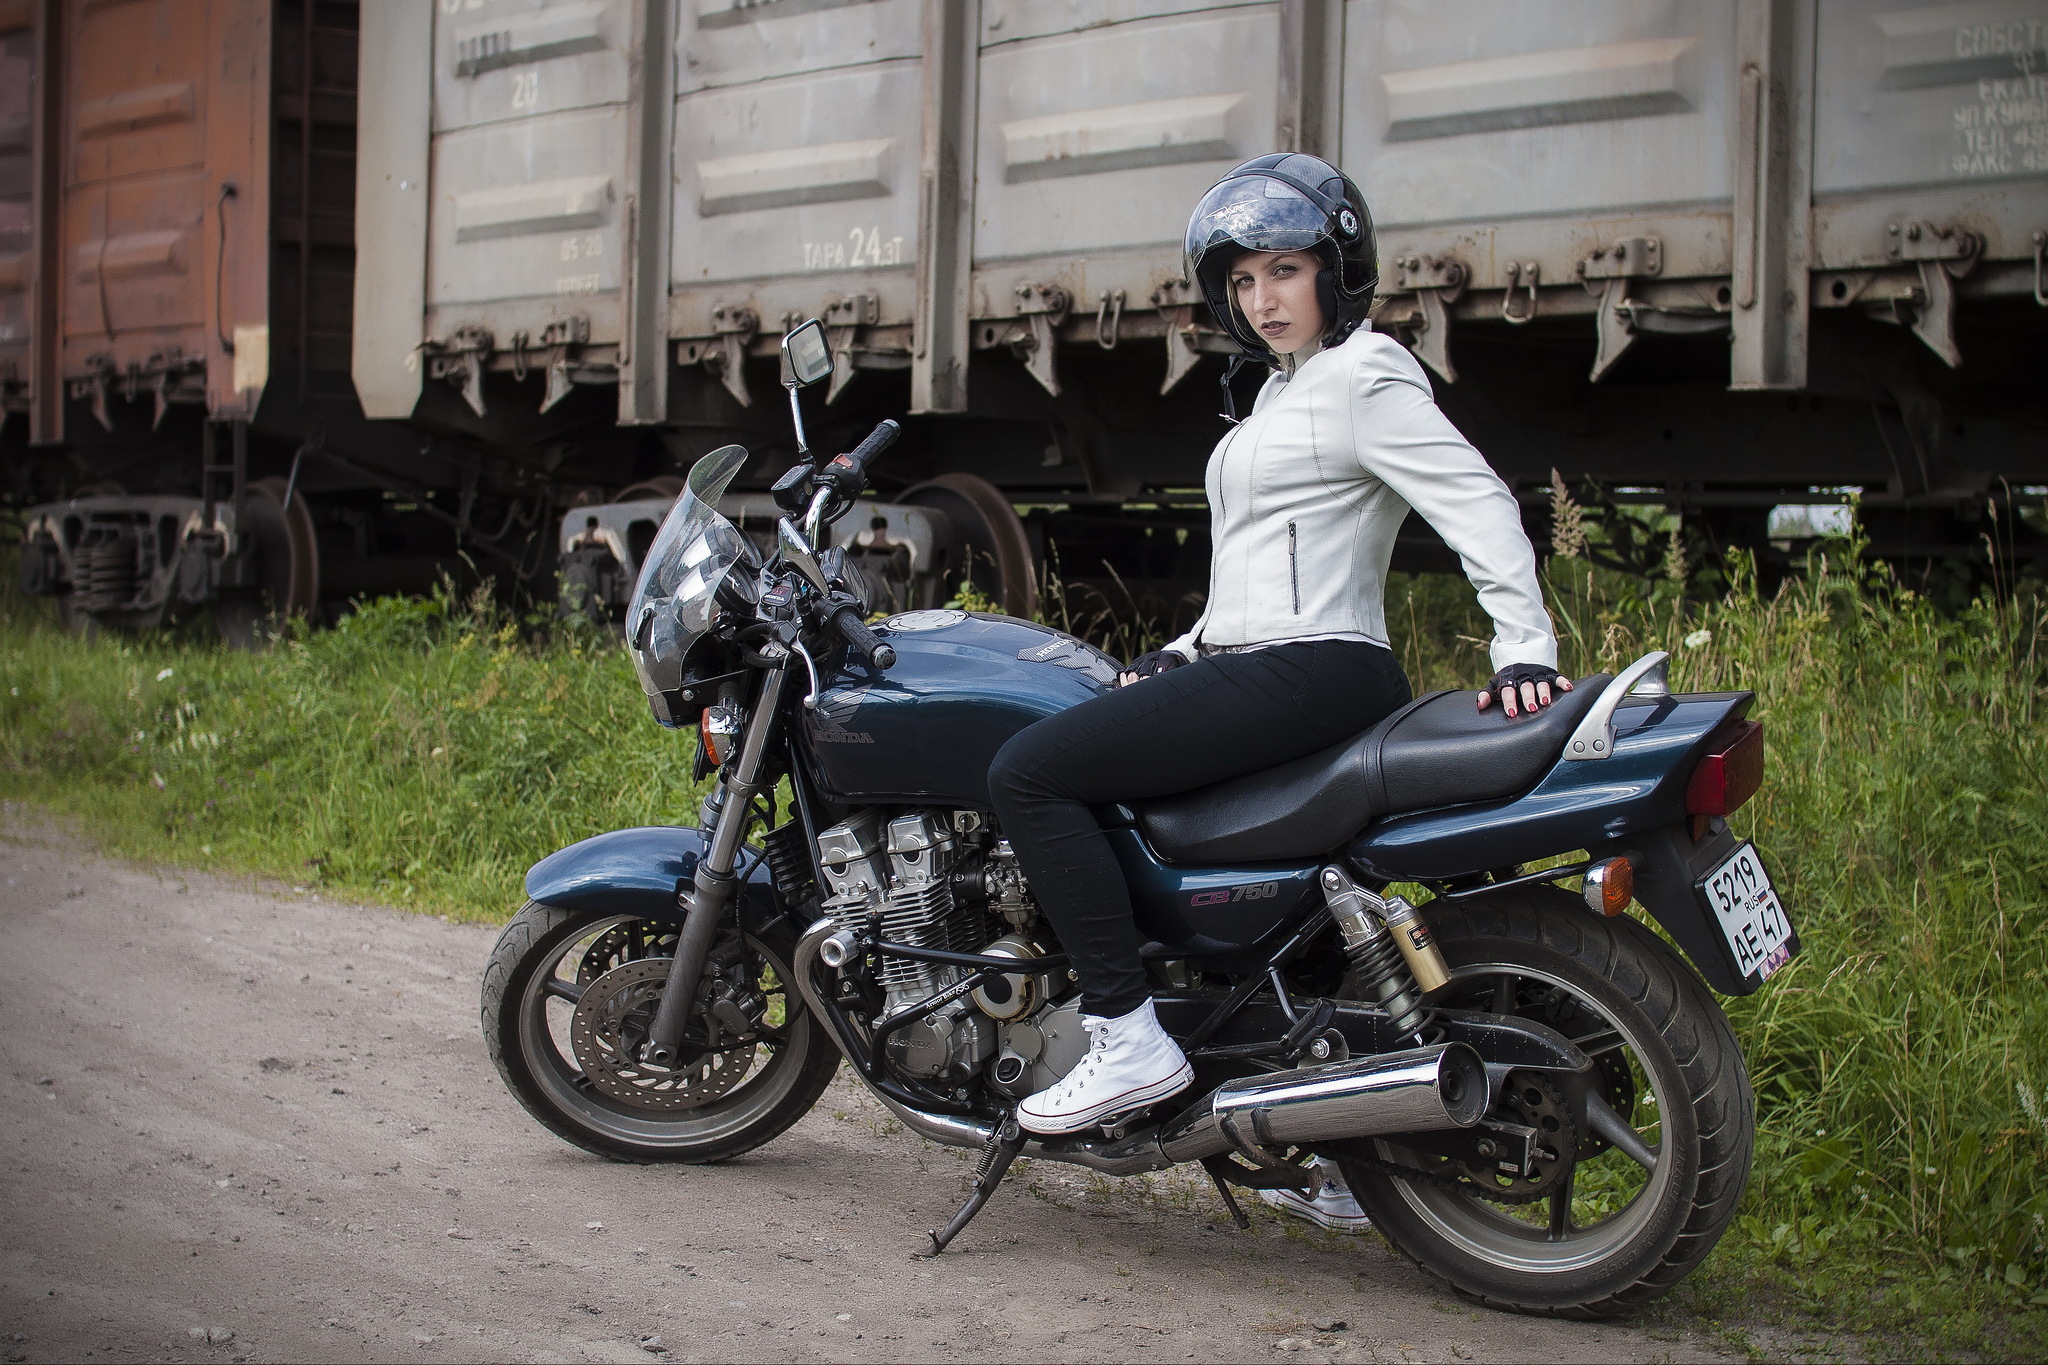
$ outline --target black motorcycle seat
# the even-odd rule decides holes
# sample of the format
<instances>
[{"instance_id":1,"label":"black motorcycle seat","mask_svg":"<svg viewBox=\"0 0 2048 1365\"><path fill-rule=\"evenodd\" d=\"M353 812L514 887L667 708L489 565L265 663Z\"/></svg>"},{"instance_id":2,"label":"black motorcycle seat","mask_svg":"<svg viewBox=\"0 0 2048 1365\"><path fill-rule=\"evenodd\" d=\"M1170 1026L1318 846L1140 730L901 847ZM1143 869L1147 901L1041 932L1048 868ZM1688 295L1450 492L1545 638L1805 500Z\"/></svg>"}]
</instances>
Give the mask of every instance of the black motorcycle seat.
<instances>
[{"instance_id":1,"label":"black motorcycle seat","mask_svg":"<svg viewBox=\"0 0 2048 1365\"><path fill-rule=\"evenodd\" d=\"M1335 848L1386 814L1505 798L1527 791L1558 759L1568 738L1612 678L1600 673L1579 680L1549 708L1510 720L1497 704L1480 712L1475 691L1434 692L1414 701L1359 736L1290 763L1188 792L1133 805L1140 827L1159 857L1176 864L1261 862L1313 856Z\"/></svg>"}]
</instances>

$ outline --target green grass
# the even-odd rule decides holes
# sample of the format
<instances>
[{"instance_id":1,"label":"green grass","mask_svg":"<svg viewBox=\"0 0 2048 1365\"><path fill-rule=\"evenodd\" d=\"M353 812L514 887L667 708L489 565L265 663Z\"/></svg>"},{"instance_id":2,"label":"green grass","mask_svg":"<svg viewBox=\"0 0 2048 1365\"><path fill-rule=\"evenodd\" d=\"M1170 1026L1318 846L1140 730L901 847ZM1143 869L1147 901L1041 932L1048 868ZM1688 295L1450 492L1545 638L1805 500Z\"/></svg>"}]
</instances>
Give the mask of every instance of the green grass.
<instances>
[{"instance_id":1,"label":"green grass","mask_svg":"<svg viewBox=\"0 0 2048 1365\"><path fill-rule=\"evenodd\" d=\"M1761 1121L1755 1173L1735 1230L1668 1311L1724 1321L1877 1335L1877 1353L2037 1358L2048 1350L2048 935L2048 746L2040 703L2048 622L2036 596L1940 611L1838 546L1768 599L1739 568L1725 596L1689 602L1677 576L1646 582L1555 559L1546 573L1571 672L1613 667L1654 646L1673 650L1679 689L1754 689L1771 756L1767 786L1734 822L1767 852L1806 949L1755 998L1726 1002L1751 1058ZM516 907L522 870L545 851L609 827L693 818L692 740L651 723L630 668L608 637L523 632L480 605L443 599L372 604L333 630L290 639L264 654L229 654L200 638L82 641L59 632L41 604L0 597L0 792L77 816L116 854L259 873L356 896L483 920ZM1486 623L1457 579L1397 580L1387 601L1396 647L1419 687L1470 684L1485 674Z\"/></svg>"},{"instance_id":2,"label":"green grass","mask_svg":"<svg viewBox=\"0 0 2048 1365\"><path fill-rule=\"evenodd\" d=\"M252 872L464 919L501 919L519 906L523 871L544 852L610 828L693 820L702 789L691 781L694 739L653 724L629 662L609 637L571 631L536 648L483 604L444 597L375 602L330 629L287 639L263 654L226 652L196 630L175 637L81 641L55 630L35 603L0 599L0 791L82 817L112 853Z\"/></svg>"}]
</instances>

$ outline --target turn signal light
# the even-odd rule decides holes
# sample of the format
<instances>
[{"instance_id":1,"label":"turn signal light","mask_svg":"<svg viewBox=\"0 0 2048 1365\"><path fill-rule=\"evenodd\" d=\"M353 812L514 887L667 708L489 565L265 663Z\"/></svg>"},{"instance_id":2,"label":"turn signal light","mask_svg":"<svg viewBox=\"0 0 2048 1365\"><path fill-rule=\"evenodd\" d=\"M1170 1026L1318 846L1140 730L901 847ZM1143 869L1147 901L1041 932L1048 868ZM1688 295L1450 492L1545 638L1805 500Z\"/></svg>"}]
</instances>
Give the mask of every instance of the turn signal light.
<instances>
[{"instance_id":1,"label":"turn signal light","mask_svg":"<svg viewBox=\"0 0 2048 1365\"><path fill-rule=\"evenodd\" d=\"M1588 908L1609 918L1621 914L1633 899L1633 864L1627 856L1620 856L1599 861L1585 872L1583 882L1583 895Z\"/></svg>"},{"instance_id":2,"label":"turn signal light","mask_svg":"<svg viewBox=\"0 0 2048 1365\"><path fill-rule=\"evenodd\" d=\"M1701 758L1688 783L1686 810L1693 816L1729 816L1760 789L1764 771L1764 734L1761 722L1745 720L1737 723L1716 740L1718 746Z\"/></svg>"},{"instance_id":3,"label":"turn signal light","mask_svg":"<svg viewBox=\"0 0 2048 1365\"><path fill-rule=\"evenodd\" d=\"M702 710L699 727L700 741L707 757L713 766L723 765L736 750L741 728L741 718L735 707L723 703Z\"/></svg>"}]
</instances>

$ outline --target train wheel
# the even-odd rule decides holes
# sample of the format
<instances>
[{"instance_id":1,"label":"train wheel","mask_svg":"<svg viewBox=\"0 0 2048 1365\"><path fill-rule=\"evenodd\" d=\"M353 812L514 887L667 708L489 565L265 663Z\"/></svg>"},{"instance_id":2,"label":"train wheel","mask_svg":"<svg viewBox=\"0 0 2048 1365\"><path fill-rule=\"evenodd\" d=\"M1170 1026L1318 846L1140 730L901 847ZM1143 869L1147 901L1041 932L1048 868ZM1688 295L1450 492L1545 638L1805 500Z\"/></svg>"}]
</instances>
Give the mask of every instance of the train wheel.
<instances>
[{"instance_id":1,"label":"train wheel","mask_svg":"<svg viewBox=\"0 0 2048 1365\"><path fill-rule=\"evenodd\" d=\"M670 475L662 475L637 482L626 487L611 501L615 503L659 500L672 503L684 490L685 482L682 477Z\"/></svg>"},{"instance_id":2,"label":"train wheel","mask_svg":"<svg viewBox=\"0 0 2048 1365\"><path fill-rule=\"evenodd\" d=\"M946 553L944 579L950 589L969 579L996 598L1009 615L1029 619L1036 615L1039 603L1037 575L1025 529L1008 497L986 479L965 472L950 472L913 487L893 501L902 504L930 508L946 516L953 532L953 544Z\"/></svg>"},{"instance_id":3,"label":"train wheel","mask_svg":"<svg viewBox=\"0 0 2048 1365\"><path fill-rule=\"evenodd\" d=\"M244 491L243 528L255 563L254 583L231 596L224 592L213 610L221 638L234 648L258 648L276 635L290 617L312 618L318 608L320 592L319 554L313 523L303 495L294 491L290 508L285 507L286 481L273 476L252 480Z\"/></svg>"}]
</instances>

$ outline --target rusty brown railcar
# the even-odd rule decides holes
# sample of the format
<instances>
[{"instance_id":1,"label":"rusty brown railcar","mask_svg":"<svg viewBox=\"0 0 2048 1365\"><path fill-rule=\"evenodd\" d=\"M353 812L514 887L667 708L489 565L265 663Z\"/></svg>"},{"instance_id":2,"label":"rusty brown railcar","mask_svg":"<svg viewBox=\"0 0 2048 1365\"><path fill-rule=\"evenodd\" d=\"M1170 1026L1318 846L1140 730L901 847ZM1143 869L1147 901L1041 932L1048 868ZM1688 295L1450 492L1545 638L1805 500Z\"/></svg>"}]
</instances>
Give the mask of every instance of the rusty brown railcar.
<instances>
[{"instance_id":1,"label":"rusty brown railcar","mask_svg":"<svg viewBox=\"0 0 2048 1365\"><path fill-rule=\"evenodd\" d=\"M289 612L313 615L359 593L423 588L444 572L520 575L537 503L503 461L397 423L365 423L350 379L359 7L353 0L17 0L0 6L0 394L7 494L32 508L24 546L24 586L57 595L67 615L140 628L207 604L235 637ZM463 536L494 514L505 534Z\"/></svg>"},{"instance_id":2,"label":"rusty brown railcar","mask_svg":"<svg viewBox=\"0 0 2048 1365\"><path fill-rule=\"evenodd\" d=\"M34 13L31 0L8 0L0 5L0 423L27 417L29 391L32 176Z\"/></svg>"},{"instance_id":3,"label":"rusty brown railcar","mask_svg":"<svg viewBox=\"0 0 2048 1365\"><path fill-rule=\"evenodd\" d=\"M71 496L30 528L23 574L31 589L61 587L66 609L133 625L155 624L179 607L219 599L225 619L318 606L320 558L307 508L269 467L302 436L304 405L255 426L268 391L295 383L303 399L315 372L347 354L352 233L355 7L298 0L42 0L7 11L0 46L14 79L4 82L26 174L8 177L4 230L23 248L0 280L8 349L0 355L10 409L25 409L27 445L10 453L16 496L59 490Z\"/></svg>"}]
</instances>

